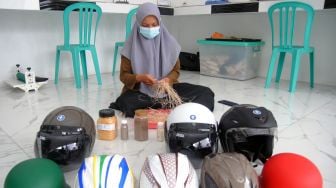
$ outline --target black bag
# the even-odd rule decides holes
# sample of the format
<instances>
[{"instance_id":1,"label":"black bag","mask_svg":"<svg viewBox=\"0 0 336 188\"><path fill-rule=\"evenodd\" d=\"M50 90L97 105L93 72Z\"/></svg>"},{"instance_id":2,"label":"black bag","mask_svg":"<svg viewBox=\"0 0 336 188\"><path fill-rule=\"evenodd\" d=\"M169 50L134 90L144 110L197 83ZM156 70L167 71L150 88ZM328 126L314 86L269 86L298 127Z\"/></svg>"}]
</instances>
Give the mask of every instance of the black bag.
<instances>
[{"instance_id":1,"label":"black bag","mask_svg":"<svg viewBox=\"0 0 336 188\"><path fill-rule=\"evenodd\" d=\"M199 52L196 53L198 54L194 54L186 52L181 52L179 56L180 63L181 67L182 70L195 71L200 71L200 67Z\"/></svg>"}]
</instances>

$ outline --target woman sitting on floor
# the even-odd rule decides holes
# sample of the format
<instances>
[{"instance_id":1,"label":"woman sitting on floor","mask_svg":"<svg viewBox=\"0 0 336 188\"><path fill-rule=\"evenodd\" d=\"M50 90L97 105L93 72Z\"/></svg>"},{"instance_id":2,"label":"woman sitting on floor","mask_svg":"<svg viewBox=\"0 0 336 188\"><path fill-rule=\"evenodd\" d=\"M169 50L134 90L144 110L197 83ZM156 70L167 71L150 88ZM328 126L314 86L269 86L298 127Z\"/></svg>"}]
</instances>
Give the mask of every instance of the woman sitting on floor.
<instances>
[{"instance_id":1,"label":"woman sitting on floor","mask_svg":"<svg viewBox=\"0 0 336 188\"><path fill-rule=\"evenodd\" d=\"M136 21L133 28L132 33L127 40L121 54L120 80L124 83L122 94L117 98L116 102L112 103L109 107L122 111L126 117L133 117L136 109L140 109L151 108L156 109L163 108L162 104L153 98L155 93L152 86L159 82L166 82L172 87L184 102L193 102L201 104L213 111L214 107L214 93L207 87L185 83L178 83L178 79L180 72L180 62L178 58L181 48L173 36L168 31L162 22L159 10L155 4L150 3L146 3L139 6L136 16Z\"/></svg>"}]
</instances>

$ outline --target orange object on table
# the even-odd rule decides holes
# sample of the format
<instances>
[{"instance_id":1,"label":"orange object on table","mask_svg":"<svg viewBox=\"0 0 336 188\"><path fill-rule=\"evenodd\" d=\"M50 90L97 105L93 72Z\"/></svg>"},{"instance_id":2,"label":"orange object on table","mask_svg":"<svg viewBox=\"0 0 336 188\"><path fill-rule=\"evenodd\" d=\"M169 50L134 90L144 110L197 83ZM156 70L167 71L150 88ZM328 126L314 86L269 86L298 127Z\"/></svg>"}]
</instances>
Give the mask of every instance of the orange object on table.
<instances>
[{"instance_id":1,"label":"orange object on table","mask_svg":"<svg viewBox=\"0 0 336 188\"><path fill-rule=\"evenodd\" d=\"M225 36L221 33L217 32L213 32L211 36L211 38L216 39L223 39L224 37Z\"/></svg>"},{"instance_id":2,"label":"orange object on table","mask_svg":"<svg viewBox=\"0 0 336 188\"><path fill-rule=\"evenodd\" d=\"M142 113L143 113L147 114L148 120L148 129L156 129L157 127L157 123L160 122L165 122L168 116L171 111L170 109L138 109L140 110L136 110L136 112L143 111Z\"/></svg>"}]
</instances>

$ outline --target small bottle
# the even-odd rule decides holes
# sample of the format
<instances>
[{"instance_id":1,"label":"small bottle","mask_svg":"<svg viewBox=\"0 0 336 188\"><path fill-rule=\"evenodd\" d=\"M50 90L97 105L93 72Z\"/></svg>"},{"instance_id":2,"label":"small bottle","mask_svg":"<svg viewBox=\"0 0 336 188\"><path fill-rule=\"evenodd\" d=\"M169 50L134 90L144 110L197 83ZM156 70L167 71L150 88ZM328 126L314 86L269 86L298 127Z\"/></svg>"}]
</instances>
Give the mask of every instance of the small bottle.
<instances>
[{"instance_id":1,"label":"small bottle","mask_svg":"<svg viewBox=\"0 0 336 188\"><path fill-rule=\"evenodd\" d=\"M134 136L135 140L140 141L144 141L148 140L148 119L147 112L143 110L137 110L135 111L134 122Z\"/></svg>"},{"instance_id":2,"label":"small bottle","mask_svg":"<svg viewBox=\"0 0 336 188\"><path fill-rule=\"evenodd\" d=\"M121 140L128 140L128 129L127 120L125 119L124 118L121 122Z\"/></svg>"},{"instance_id":3,"label":"small bottle","mask_svg":"<svg viewBox=\"0 0 336 188\"><path fill-rule=\"evenodd\" d=\"M97 126L98 138L101 140L113 140L116 138L117 134L117 118L115 117L115 113L113 109L104 109L99 111L99 118L97 121Z\"/></svg>"},{"instance_id":4,"label":"small bottle","mask_svg":"<svg viewBox=\"0 0 336 188\"><path fill-rule=\"evenodd\" d=\"M162 122L158 122L157 125L157 141L162 142L164 141L164 123Z\"/></svg>"}]
</instances>

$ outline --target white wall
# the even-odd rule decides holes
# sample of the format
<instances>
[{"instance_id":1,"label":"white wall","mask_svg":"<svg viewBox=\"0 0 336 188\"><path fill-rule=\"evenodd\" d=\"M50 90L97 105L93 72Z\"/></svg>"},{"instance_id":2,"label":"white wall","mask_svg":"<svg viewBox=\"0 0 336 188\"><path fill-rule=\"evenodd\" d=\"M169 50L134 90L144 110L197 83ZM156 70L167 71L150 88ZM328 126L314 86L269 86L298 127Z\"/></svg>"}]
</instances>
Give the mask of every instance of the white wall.
<instances>
[{"instance_id":1,"label":"white wall","mask_svg":"<svg viewBox=\"0 0 336 188\"><path fill-rule=\"evenodd\" d=\"M16 68L15 64L21 64L24 66L31 66L38 76L46 76L53 79L54 75L55 53L56 45L63 43L63 33L62 12L56 11L32 11L0 10L0 61L1 65L0 74L0 80L3 81L14 77ZM207 37L214 31L221 32L229 36L237 36L257 38L261 38L267 43L263 48L259 74L260 76L264 77L267 71L269 58L271 53L270 49L271 39L268 21L265 13L240 13L238 14L198 15L188 16L165 16L163 20L170 31L177 38L181 45L183 51L196 52L198 48L195 40ZM336 39L336 9L331 10L317 11L313 28L311 43L316 49L315 67L316 83L320 83L332 85L336 85L336 75L333 70L336 70L336 53L335 49ZM112 66L114 47L114 42L124 39L124 26L125 14L104 14L100 25L96 43L102 73L111 72ZM73 77L71 55L63 52L61 57L60 78ZM299 79L303 81L309 81L308 66L308 61L305 56L302 61ZM290 70L285 65L282 78L288 79ZM94 74L94 70L91 61L88 61L88 68L89 74ZM117 67L119 70L119 62Z\"/></svg>"},{"instance_id":2,"label":"white wall","mask_svg":"<svg viewBox=\"0 0 336 188\"><path fill-rule=\"evenodd\" d=\"M63 33L62 12L58 11L30 11L0 10L0 61L1 65L0 74L0 80L6 80L14 77L16 68L14 64L20 64L24 66L31 66L38 76L46 76L53 79L54 75L55 56L56 44L63 44ZM96 45L102 73L111 72L113 59L114 45L116 41L124 40L125 34L124 27L125 14L104 14L101 21L97 35ZM73 77L72 63L70 53L62 51L61 56L60 77ZM88 65L89 74L93 74L94 70L90 54L87 59L89 60Z\"/></svg>"},{"instance_id":3,"label":"white wall","mask_svg":"<svg viewBox=\"0 0 336 188\"><path fill-rule=\"evenodd\" d=\"M188 16L176 16L169 24L175 26L168 29L175 35L182 46L182 51L194 52L198 51L196 40L208 37L215 31L220 32L228 36L235 36L249 38L262 38L266 43L262 50L262 54L258 76L265 77L271 52L271 32L269 26L269 22L266 13L237 13L235 14L198 15ZM336 85L336 76L335 72L336 68L336 15L336 9L316 11L316 13L311 38L311 45L315 47L315 83L319 83L331 85ZM299 80L309 82L309 65L308 56L307 55L302 58L299 76ZM282 75L282 79L288 80L290 76L290 68L291 58L288 54ZM299 26L295 29L302 30L303 26L299 22ZM298 16L302 18L302 14Z\"/></svg>"},{"instance_id":4,"label":"white wall","mask_svg":"<svg viewBox=\"0 0 336 188\"><path fill-rule=\"evenodd\" d=\"M20 64L25 67L30 66L37 76L44 76L54 80L54 72L56 45L63 44L63 34L62 11L35 11L13 10L0 10L0 62L1 66L0 73L1 86L4 81L15 78L16 68L15 64ZM126 14L104 14L99 25L96 42L98 57L102 73L111 73L113 60L114 47L115 41L123 41L125 37L125 24ZM73 73L71 56L69 52L61 52L60 78L64 78L73 77ZM91 60L91 56L88 54L88 74L95 74L94 68ZM120 60L120 56L116 67L119 71Z\"/></svg>"}]
</instances>

